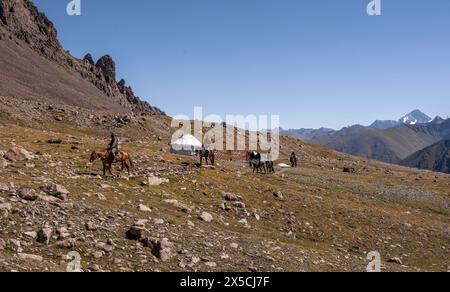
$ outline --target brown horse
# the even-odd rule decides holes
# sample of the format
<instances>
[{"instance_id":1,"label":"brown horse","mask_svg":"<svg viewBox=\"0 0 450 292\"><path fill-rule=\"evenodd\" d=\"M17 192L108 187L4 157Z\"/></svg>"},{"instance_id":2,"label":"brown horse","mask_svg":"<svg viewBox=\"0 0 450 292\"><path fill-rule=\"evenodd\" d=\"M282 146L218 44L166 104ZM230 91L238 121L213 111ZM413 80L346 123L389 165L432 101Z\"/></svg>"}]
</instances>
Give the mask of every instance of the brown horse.
<instances>
[{"instance_id":1,"label":"brown horse","mask_svg":"<svg viewBox=\"0 0 450 292\"><path fill-rule=\"evenodd\" d=\"M103 175L105 176L107 170L112 176L112 165L115 163L121 163L121 172L123 172L125 168L127 169L128 173L129 176L130 174L130 168L134 168L133 162L129 153L122 151L120 151L116 156L114 161L108 150L104 149L106 150L97 151L93 151L91 155L90 162L92 163L99 159L102 161L103 165Z\"/></svg>"}]
</instances>

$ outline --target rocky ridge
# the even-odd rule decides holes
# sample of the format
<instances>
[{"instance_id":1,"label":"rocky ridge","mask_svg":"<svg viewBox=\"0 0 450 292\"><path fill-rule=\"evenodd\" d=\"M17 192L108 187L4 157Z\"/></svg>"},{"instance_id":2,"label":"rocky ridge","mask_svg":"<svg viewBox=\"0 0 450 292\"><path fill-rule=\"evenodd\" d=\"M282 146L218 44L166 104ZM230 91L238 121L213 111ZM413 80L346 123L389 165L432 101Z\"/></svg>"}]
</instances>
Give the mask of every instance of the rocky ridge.
<instances>
[{"instance_id":1,"label":"rocky ridge","mask_svg":"<svg viewBox=\"0 0 450 292\"><path fill-rule=\"evenodd\" d=\"M60 66L77 73L84 79L92 84L107 96L104 98L110 98L127 110L139 115L164 115L164 112L144 101L134 94L131 87L125 85L125 81L121 80L118 84L115 79L116 73L114 60L108 55L103 56L95 64L91 55L87 54L83 60L77 59L68 52L64 50L57 38L57 32L53 24L44 14L40 12L30 0L2 0L0 3L0 39L8 39L12 40L16 39L25 43L36 52L43 57L56 63Z\"/></svg>"}]
</instances>

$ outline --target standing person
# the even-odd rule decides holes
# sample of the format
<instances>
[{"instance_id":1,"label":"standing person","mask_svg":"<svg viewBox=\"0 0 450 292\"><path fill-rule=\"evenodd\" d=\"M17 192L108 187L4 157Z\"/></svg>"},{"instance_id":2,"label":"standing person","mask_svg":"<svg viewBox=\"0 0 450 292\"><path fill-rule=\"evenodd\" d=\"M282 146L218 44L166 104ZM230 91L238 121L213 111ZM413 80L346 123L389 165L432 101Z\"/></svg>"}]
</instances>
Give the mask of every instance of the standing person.
<instances>
[{"instance_id":1,"label":"standing person","mask_svg":"<svg viewBox=\"0 0 450 292\"><path fill-rule=\"evenodd\" d=\"M292 168L297 168L298 160L297 154L293 151L290 156L290 160Z\"/></svg>"}]
</instances>

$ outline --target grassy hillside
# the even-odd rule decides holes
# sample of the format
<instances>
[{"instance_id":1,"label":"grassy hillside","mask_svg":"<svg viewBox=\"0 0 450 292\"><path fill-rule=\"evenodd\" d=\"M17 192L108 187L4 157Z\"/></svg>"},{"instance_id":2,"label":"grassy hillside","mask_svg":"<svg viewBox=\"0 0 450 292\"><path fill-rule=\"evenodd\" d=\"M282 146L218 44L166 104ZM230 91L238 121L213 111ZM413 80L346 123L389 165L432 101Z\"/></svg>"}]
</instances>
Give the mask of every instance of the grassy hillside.
<instances>
[{"instance_id":1,"label":"grassy hillside","mask_svg":"<svg viewBox=\"0 0 450 292\"><path fill-rule=\"evenodd\" d=\"M171 131L166 129L168 121L157 117L133 120L121 128L114 128L123 139L122 149L132 152L136 165L131 176L123 175L116 178L101 178L101 165L88 163L89 154L93 149L105 147L109 128L91 127L97 119L107 118L108 114L64 106L53 110L64 110L64 120L56 123L46 111L47 105L30 104L38 114L31 121L14 114L1 115L0 150L6 151L15 144L35 154L31 161L11 163L0 171L0 183L9 189L0 191L1 217L0 225L1 271L38 270L61 271L66 269L68 251L80 252L83 270L134 271L364 271L367 265L366 254L374 249L382 254L384 271L446 271L449 257L449 176L384 164L338 153L291 138L282 138L282 156L278 162L287 162L287 154L292 150L297 150L301 157L299 169L278 170L274 175L253 174L239 153L221 153L216 168L198 168L193 165L197 159L170 154L167 147ZM162 261L151 249L138 242L126 239L126 233L135 222L144 219L146 237L167 238L172 245L170 260ZM66 201L51 200L39 190L47 182L61 183L70 193ZM52 235L48 244L38 243L31 235L44 227L51 227ZM35 201L22 200L18 195L21 188L35 190L41 197ZM156 186L142 185L152 175L169 179L168 183ZM223 191L242 197L240 202L224 201ZM213 217L212 223L198 218L205 211ZM350 174L342 172L343 167L355 167L356 173ZM47 144L51 138L61 138L62 144ZM387 262L393 258L399 258L403 264ZM66 230L62 239L56 232Z\"/></svg>"}]
</instances>

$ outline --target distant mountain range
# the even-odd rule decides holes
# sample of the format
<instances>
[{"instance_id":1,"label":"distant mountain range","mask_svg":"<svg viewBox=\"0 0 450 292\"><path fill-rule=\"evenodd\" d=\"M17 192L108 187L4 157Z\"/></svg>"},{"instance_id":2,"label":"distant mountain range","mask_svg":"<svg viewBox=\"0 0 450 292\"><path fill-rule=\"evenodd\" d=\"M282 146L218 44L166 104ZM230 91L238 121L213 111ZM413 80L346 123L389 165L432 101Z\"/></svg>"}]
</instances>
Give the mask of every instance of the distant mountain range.
<instances>
[{"instance_id":1,"label":"distant mountain range","mask_svg":"<svg viewBox=\"0 0 450 292\"><path fill-rule=\"evenodd\" d=\"M449 171L444 167L440 166L444 164L441 152L449 143L439 143L450 138L450 119L444 119L440 117L433 119L419 110L415 110L397 120L379 120L368 126L354 125L337 131L330 129L323 128L319 129L301 129L279 130L282 135L292 136L302 139L342 152L358 156L382 161L390 163L399 164L420 168L424 168L437 171ZM429 149L427 148L433 145L438 145L434 148ZM437 146L441 151L435 150ZM424 160L430 161L425 163Z\"/></svg>"},{"instance_id":2,"label":"distant mountain range","mask_svg":"<svg viewBox=\"0 0 450 292\"><path fill-rule=\"evenodd\" d=\"M450 173L450 140L443 140L415 153L404 160L400 164L405 166L414 167L422 169L427 169L440 172Z\"/></svg>"},{"instance_id":3,"label":"distant mountain range","mask_svg":"<svg viewBox=\"0 0 450 292\"><path fill-rule=\"evenodd\" d=\"M432 121L432 118L425 114L419 110L415 110L396 121L394 120L378 120L373 123L370 127L372 128L379 129L386 129L398 126L399 125L406 124L411 125L428 123Z\"/></svg>"}]
</instances>

